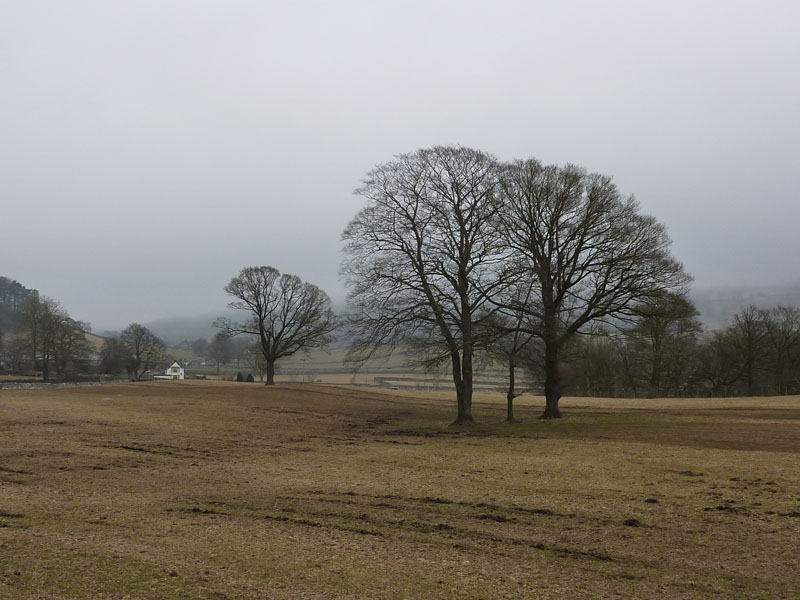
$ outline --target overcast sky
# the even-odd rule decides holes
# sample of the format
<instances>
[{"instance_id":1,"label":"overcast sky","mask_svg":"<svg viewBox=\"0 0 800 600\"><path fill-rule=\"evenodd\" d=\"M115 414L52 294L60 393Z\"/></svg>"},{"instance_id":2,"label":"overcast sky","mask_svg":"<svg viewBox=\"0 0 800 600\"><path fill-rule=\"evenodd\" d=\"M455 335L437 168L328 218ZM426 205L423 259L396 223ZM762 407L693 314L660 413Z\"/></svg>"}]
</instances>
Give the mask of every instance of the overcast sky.
<instances>
[{"instance_id":1,"label":"overcast sky","mask_svg":"<svg viewBox=\"0 0 800 600\"><path fill-rule=\"evenodd\" d=\"M644 209L669 227L674 253L695 277L697 286L800 280L800 35L800 3L795 1L438 1L109 1L0 1L0 273L61 301L75 318L91 321L96 329L124 327L129 322L218 311L225 307L224 285L244 266L267 264L317 284L339 302L345 294L338 278L340 232L364 202L352 193L368 169L394 155L437 144L459 144L483 149L502 159L535 157L547 163L574 163L613 176L623 193L635 194Z\"/></svg>"}]
</instances>

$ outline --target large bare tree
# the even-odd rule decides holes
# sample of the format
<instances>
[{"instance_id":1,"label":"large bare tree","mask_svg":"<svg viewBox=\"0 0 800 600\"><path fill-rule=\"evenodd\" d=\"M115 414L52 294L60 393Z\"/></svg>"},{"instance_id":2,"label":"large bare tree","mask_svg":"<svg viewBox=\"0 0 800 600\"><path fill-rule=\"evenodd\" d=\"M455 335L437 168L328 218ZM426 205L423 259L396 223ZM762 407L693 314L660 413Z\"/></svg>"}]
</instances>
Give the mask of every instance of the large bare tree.
<instances>
[{"instance_id":1,"label":"large bare tree","mask_svg":"<svg viewBox=\"0 0 800 600\"><path fill-rule=\"evenodd\" d=\"M426 358L428 363L449 363L456 390L458 424L472 424L473 359L480 342L479 329L482 321L489 317L493 309L486 299L497 290L503 260L492 224L497 210L496 193L496 159L482 152L462 147L435 147L403 155L370 171L356 192L367 199L367 204L346 227L342 237L346 244L342 271L349 289L351 319L356 335L351 354L353 361L364 361L375 353L403 346Z\"/></svg>"},{"instance_id":2,"label":"large bare tree","mask_svg":"<svg viewBox=\"0 0 800 600\"><path fill-rule=\"evenodd\" d=\"M574 166L545 166L533 159L505 164L500 180L500 190L504 208L499 214L504 241L517 258L521 272L532 280L537 292L533 301L512 307L528 313L532 323L530 330L543 341L546 406L542 418L560 418L559 401L562 395L560 354L566 342L590 323L624 317L632 312L634 306L666 291L682 291L690 279L669 251L670 241L665 228L652 217L641 213L635 198L622 196L609 177L591 173Z\"/></svg>"},{"instance_id":3,"label":"large bare tree","mask_svg":"<svg viewBox=\"0 0 800 600\"><path fill-rule=\"evenodd\" d=\"M242 323L223 318L216 321L215 325L228 335L247 334L257 336L266 363L267 385L274 385L275 364L279 359L326 345L331 341L331 334L336 326L329 296L315 285L302 281L297 275L281 274L276 268L266 266L244 268L225 288L225 292L236 299L228 307L246 312L248 318Z\"/></svg>"}]
</instances>

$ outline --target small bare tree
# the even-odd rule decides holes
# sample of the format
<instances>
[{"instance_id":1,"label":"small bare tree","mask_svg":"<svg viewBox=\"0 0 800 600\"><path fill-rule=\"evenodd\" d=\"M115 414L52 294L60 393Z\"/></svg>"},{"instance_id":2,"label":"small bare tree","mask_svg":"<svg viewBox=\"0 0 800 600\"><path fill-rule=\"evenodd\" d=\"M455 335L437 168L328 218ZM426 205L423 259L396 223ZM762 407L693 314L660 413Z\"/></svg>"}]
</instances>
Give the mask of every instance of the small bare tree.
<instances>
[{"instance_id":1,"label":"small bare tree","mask_svg":"<svg viewBox=\"0 0 800 600\"><path fill-rule=\"evenodd\" d=\"M245 356L246 365L259 377L259 381L263 383L267 368L267 364L259 343L249 349Z\"/></svg>"},{"instance_id":2,"label":"small bare tree","mask_svg":"<svg viewBox=\"0 0 800 600\"><path fill-rule=\"evenodd\" d=\"M215 325L228 335L253 335L257 337L266 363L267 385L274 385L275 364L279 359L326 345L331 341L331 334L336 326L329 296L315 285L303 281L297 276L286 274L281 275L277 269L267 266L247 267L225 287L225 291L237 300L230 303L228 307L243 311L248 314L248 320L240 323L223 318L216 320Z\"/></svg>"},{"instance_id":3,"label":"small bare tree","mask_svg":"<svg viewBox=\"0 0 800 600\"><path fill-rule=\"evenodd\" d=\"M773 392L782 395L789 394L792 383L800 370L800 308L779 306L769 311L767 323L770 350L770 356L768 360L772 374Z\"/></svg>"},{"instance_id":4,"label":"small bare tree","mask_svg":"<svg viewBox=\"0 0 800 600\"><path fill-rule=\"evenodd\" d=\"M120 335L120 340L124 344L128 357L127 371L130 377L135 380L141 380L145 373L156 363L164 359L165 344L146 327L137 323L131 323Z\"/></svg>"},{"instance_id":5,"label":"small bare tree","mask_svg":"<svg viewBox=\"0 0 800 600\"><path fill-rule=\"evenodd\" d=\"M631 197L623 197L609 177L590 173L575 166L545 166L532 159L506 164L501 179L500 187L504 208L499 212L505 244L518 258L524 274L532 279L537 293L531 302L512 307L527 313L532 323L529 331L541 338L544 346L546 408L542 418L560 418L559 402L562 392L560 365L562 348L571 337L593 322L624 317L632 312L634 306L666 291L681 291L690 279L681 266L669 253L670 240L664 227L652 217L640 213L638 203Z\"/></svg>"},{"instance_id":6,"label":"small bare tree","mask_svg":"<svg viewBox=\"0 0 800 600\"><path fill-rule=\"evenodd\" d=\"M21 312L21 322L27 338L31 359L31 368L34 370L38 368L44 327L47 319L47 305L48 299L39 297L38 293L34 293L26 298L22 305Z\"/></svg>"},{"instance_id":7,"label":"small bare tree","mask_svg":"<svg viewBox=\"0 0 800 600\"><path fill-rule=\"evenodd\" d=\"M55 323L53 346L53 357L58 375L64 377L70 368L75 369L76 364L89 353L91 348L86 336L86 331L90 330L88 323L73 320L64 312L60 319Z\"/></svg>"},{"instance_id":8,"label":"small bare tree","mask_svg":"<svg viewBox=\"0 0 800 600\"><path fill-rule=\"evenodd\" d=\"M768 355L770 313L751 305L733 316L733 321L725 332L735 359L735 363L746 385L746 392L748 396L753 396L757 392Z\"/></svg>"},{"instance_id":9,"label":"small bare tree","mask_svg":"<svg viewBox=\"0 0 800 600\"><path fill-rule=\"evenodd\" d=\"M234 346L231 336L221 330L215 334L208 349L208 357L215 361L216 365L216 373L219 375L221 364L226 365L234 358Z\"/></svg>"},{"instance_id":10,"label":"small bare tree","mask_svg":"<svg viewBox=\"0 0 800 600\"><path fill-rule=\"evenodd\" d=\"M531 279L510 285L501 292L503 298L500 302L505 308L496 312L486 324L487 332L486 338L489 342L486 348L486 353L491 360L496 360L506 365L508 374L508 385L506 390L507 408L506 422L515 423L514 400L525 392L516 386L516 370L521 366L530 367L535 349L536 336L532 333L528 321L529 317L526 311L520 308L528 305L534 290Z\"/></svg>"}]
</instances>

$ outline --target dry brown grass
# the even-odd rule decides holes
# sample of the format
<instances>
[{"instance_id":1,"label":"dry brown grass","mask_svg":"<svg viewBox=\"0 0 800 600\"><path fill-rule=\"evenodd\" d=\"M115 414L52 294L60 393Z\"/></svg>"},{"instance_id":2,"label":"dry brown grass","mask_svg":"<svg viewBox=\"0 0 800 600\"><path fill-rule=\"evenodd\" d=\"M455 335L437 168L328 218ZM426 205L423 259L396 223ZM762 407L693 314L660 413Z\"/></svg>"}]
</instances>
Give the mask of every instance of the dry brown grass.
<instances>
[{"instance_id":1,"label":"dry brown grass","mask_svg":"<svg viewBox=\"0 0 800 600\"><path fill-rule=\"evenodd\" d=\"M729 400L564 400L568 418L558 422L536 421L542 399L522 398L519 412L526 422L505 426L501 396L479 396L475 414L484 425L466 430L447 427L454 410L450 394L379 392L332 386L277 386L188 381L160 382L54 390L0 391L0 598L206 598L799 598L797 542L800 526L800 398Z\"/></svg>"}]
</instances>

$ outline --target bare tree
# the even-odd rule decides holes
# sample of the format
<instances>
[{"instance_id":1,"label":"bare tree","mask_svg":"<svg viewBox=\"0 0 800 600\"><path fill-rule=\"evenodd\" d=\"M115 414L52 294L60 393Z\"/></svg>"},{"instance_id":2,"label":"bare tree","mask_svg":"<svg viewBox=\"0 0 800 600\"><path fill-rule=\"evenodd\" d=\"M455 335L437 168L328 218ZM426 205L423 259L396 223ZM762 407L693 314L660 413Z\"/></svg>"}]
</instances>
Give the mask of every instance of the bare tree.
<instances>
[{"instance_id":1,"label":"bare tree","mask_svg":"<svg viewBox=\"0 0 800 600\"><path fill-rule=\"evenodd\" d=\"M216 372L219 374L221 364L227 365L231 361L234 356L234 349L232 339L230 335L224 332L220 331L213 338L207 350L208 357L212 359L216 362Z\"/></svg>"},{"instance_id":2,"label":"bare tree","mask_svg":"<svg viewBox=\"0 0 800 600\"><path fill-rule=\"evenodd\" d=\"M130 377L138 381L156 363L163 360L165 345L159 338L143 325L136 323L131 323L120 335L120 339L125 346L129 357L127 368Z\"/></svg>"},{"instance_id":3,"label":"bare tree","mask_svg":"<svg viewBox=\"0 0 800 600\"><path fill-rule=\"evenodd\" d=\"M267 385L274 385L275 364L279 359L316 348L323 347L329 343L335 326L335 321L329 296L315 285L303 281L297 276L286 274L281 275L277 269L267 266L245 268L225 286L225 291L236 299L228 307L247 312L248 320L240 324L227 319L219 319L214 323L227 335L257 335L266 364Z\"/></svg>"},{"instance_id":4,"label":"bare tree","mask_svg":"<svg viewBox=\"0 0 800 600\"><path fill-rule=\"evenodd\" d=\"M590 323L628 315L634 305L664 291L680 291L690 279L669 253L670 241L664 227L652 217L640 213L638 203L631 197L623 197L609 177L589 173L575 166L544 166L533 159L506 164L502 174L500 188L504 209L499 213L505 242L518 257L523 272L532 278L537 290L535 301L516 307L528 313L534 324L529 331L542 339L544 345L546 407L542 418L560 418L559 401L562 395L560 351L566 342Z\"/></svg>"},{"instance_id":5,"label":"bare tree","mask_svg":"<svg viewBox=\"0 0 800 600\"><path fill-rule=\"evenodd\" d=\"M774 393L781 395L788 394L796 377L800 374L800 308L779 306L769 311L766 324L769 342L769 361Z\"/></svg>"},{"instance_id":6,"label":"bare tree","mask_svg":"<svg viewBox=\"0 0 800 600\"><path fill-rule=\"evenodd\" d=\"M759 387L760 375L765 366L765 362L768 355L769 313L752 305L734 315L732 323L726 330L726 340L731 345L732 355L741 378L745 383L747 396L753 396Z\"/></svg>"},{"instance_id":7,"label":"bare tree","mask_svg":"<svg viewBox=\"0 0 800 600\"><path fill-rule=\"evenodd\" d=\"M31 353L31 360L33 368L42 367L42 376L45 381L49 379L51 363L55 360L60 335L72 329L71 320L65 309L56 300L34 294L27 298L23 306L23 315L22 320L23 328L28 339Z\"/></svg>"},{"instance_id":8,"label":"bare tree","mask_svg":"<svg viewBox=\"0 0 800 600\"><path fill-rule=\"evenodd\" d=\"M206 357L210 346L209 342L206 338L200 337L190 342L190 348L194 354L195 354L199 357Z\"/></svg>"},{"instance_id":9,"label":"bare tree","mask_svg":"<svg viewBox=\"0 0 800 600\"><path fill-rule=\"evenodd\" d=\"M259 381L263 383L264 381L264 377L267 371L267 364L259 344L251 347L245 356L246 365L259 377Z\"/></svg>"},{"instance_id":10,"label":"bare tree","mask_svg":"<svg viewBox=\"0 0 800 600\"><path fill-rule=\"evenodd\" d=\"M682 385L686 382L692 354L692 348L702 328L697 318L698 313L692 301L684 295L668 293L661 293L634 308L635 318L634 325L623 332L628 341L630 358L637 363L633 377L643 380L649 396L677 395L683 390Z\"/></svg>"},{"instance_id":11,"label":"bare tree","mask_svg":"<svg viewBox=\"0 0 800 600\"><path fill-rule=\"evenodd\" d=\"M410 349L428 365L450 363L457 399L457 424L472 424L473 359L480 342L477 328L494 311L486 299L497 289L497 273L502 263L492 222L496 212L496 161L485 153L461 147L436 147L402 155L369 171L357 192L369 202L353 219L343 233L345 257L342 268L349 290L351 321L356 337L349 357L356 362L365 361L376 352L390 351L400 345Z\"/></svg>"},{"instance_id":12,"label":"bare tree","mask_svg":"<svg viewBox=\"0 0 800 600\"><path fill-rule=\"evenodd\" d=\"M737 354L729 330L714 331L698 345L696 356L696 377L701 384L701 393L716 396L729 395L741 378L741 371L738 364Z\"/></svg>"},{"instance_id":13,"label":"bare tree","mask_svg":"<svg viewBox=\"0 0 800 600\"><path fill-rule=\"evenodd\" d=\"M4 356L3 361L6 368L16 372L23 371L30 356L29 342L27 338L23 336L18 336L5 343Z\"/></svg>"},{"instance_id":14,"label":"bare tree","mask_svg":"<svg viewBox=\"0 0 800 600\"><path fill-rule=\"evenodd\" d=\"M41 343L43 324L45 317L45 305L44 300L39 297L38 292L28 296L24 301L21 308L22 315L21 319L22 325L29 343L28 345L31 356L31 368L35 370L39 365L39 354Z\"/></svg>"},{"instance_id":15,"label":"bare tree","mask_svg":"<svg viewBox=\"0 0 800 600\"><path fill-rule=\"evenodd\" d=\"M104 340L100 353L101 362L100 365L101 372L105 374L120 375L128 368L132 361L128 346L123 341L118 338L108 338Z\"/></svg>"},{"instance_id":16,"label":"bare tree","mask_svg":"<svg viewBox=\"0 0 800 600\"><path fill-rule=\"evenodd\" d=\"M75 369L75 365L90 351L90 346L85 333L91 327L86 323L74 320L65 313L54 323L53 356L57 373L62 377L67 374L69 369Z\"/></svg>"},{"instance_id":17,"label":"bare tree","mask_svg":"<svg viewBox=\"0 0 800 600\"><path fill-rule=\"evenodd\" d=\"M525 392L517 389L516 380L517 367L524 366L530 370L536 353L535 340L527 321L529 316L526 311L514 307L527 306L534 290L529 280L518 285L510 285L500 293L506 294L506 298L500 303L504 306L513 307L497 311L485 325L488 330L485 337L487 341L486 352L490 359L504 363L508 371L508 386L506 391L507 407L506 421L510 423L516 422L514 411L514 400Z\"/></svg>"}]
</instances>

